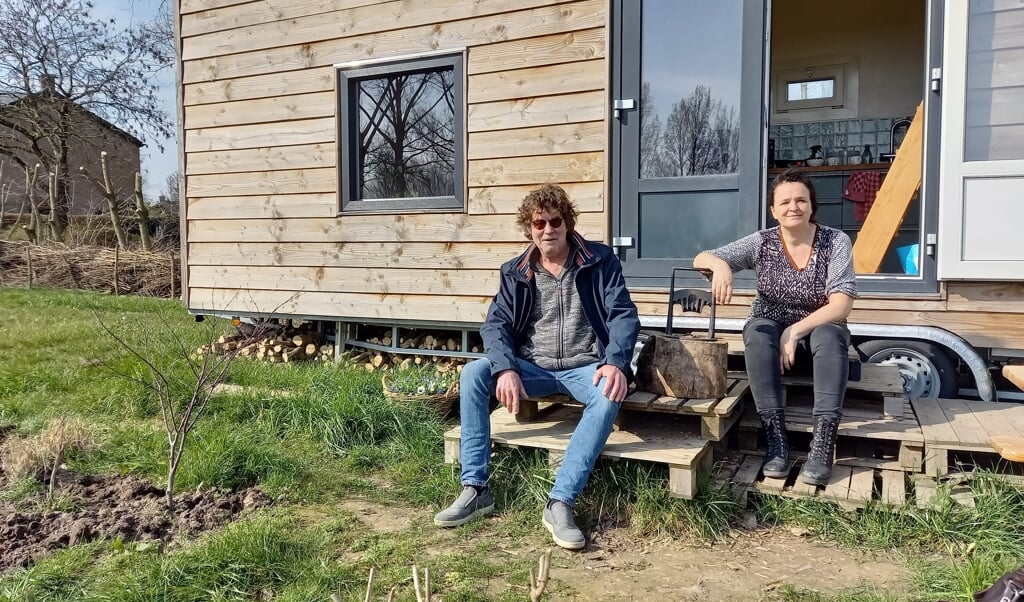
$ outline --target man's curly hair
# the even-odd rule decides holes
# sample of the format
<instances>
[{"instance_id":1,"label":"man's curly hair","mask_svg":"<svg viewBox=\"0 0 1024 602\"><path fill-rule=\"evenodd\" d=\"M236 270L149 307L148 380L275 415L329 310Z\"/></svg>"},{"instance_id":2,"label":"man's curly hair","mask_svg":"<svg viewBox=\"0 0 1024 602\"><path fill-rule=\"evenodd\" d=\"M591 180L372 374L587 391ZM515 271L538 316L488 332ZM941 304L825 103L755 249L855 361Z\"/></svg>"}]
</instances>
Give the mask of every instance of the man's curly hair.
<instances>
[{"instance_id":1,"label":"man's curly hair","mask_svg":"<svg viewBox=\"0 0 1024 602\"><path fill-rule=\"evenodd\" d=\"M518 209L516 222L523 230L526 237L531 239L531 223L534 218L534 213L538 211L546 211L550 213L556 213L562 217L566 225L568 234L573 234L579 211L566 192L562 187L552 184L546 184L540 188L532 191L524 198Z\"/></svg>"}]
</instances>

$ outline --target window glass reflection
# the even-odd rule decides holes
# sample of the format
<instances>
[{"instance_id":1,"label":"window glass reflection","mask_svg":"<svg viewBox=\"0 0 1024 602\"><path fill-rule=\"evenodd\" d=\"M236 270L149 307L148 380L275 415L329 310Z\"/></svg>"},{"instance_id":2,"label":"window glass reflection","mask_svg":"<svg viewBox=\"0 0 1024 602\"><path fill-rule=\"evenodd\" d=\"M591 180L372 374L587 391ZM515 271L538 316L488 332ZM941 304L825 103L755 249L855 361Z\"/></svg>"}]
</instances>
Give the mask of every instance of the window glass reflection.
<instances>
[{"instance_id":1,"label":"window glass reflection","mask_svg":"<svg viewBox=\"0 0 1024 602\"><path fill-rule=\"evenodd\" d=\"M679 177L737 172L739 155L740 91L739 71L736 67L741 61L742 2L707 2L703 0L644 0L642 11L642 30L640 178Z\"/></svg>"}]
</instances>

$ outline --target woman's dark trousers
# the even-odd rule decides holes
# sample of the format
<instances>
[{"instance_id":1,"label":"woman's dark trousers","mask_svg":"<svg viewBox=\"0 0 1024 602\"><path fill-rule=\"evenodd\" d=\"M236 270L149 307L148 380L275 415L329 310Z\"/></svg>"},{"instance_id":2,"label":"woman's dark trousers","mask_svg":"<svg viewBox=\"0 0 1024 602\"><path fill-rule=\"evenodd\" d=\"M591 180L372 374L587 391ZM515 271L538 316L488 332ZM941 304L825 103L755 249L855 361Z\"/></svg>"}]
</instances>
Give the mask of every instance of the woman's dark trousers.
<instances>
[{"instance_id":1,"label":"woman's dark trousers","mask_svg":"<svg viewBox=\"0 0 1024 602\"><path fill-rule=\"evenodd\" d=\"M814 435L807 461L800 475L801 480L814 484L826 484L831 471L835 444L848 378L849 365L848 350L850 339L849 330L843 325L829 323L816 328L798 344L796 363L812 360L814 397ZM784 399L781 378L780 339L785 326L765 318L754 318L747 323L743 332L746 369L751 390L768 441L768 451L763 471L766 477L783 478L788 475L788 442L786 436Z\"/></svg>"}]
</instances>

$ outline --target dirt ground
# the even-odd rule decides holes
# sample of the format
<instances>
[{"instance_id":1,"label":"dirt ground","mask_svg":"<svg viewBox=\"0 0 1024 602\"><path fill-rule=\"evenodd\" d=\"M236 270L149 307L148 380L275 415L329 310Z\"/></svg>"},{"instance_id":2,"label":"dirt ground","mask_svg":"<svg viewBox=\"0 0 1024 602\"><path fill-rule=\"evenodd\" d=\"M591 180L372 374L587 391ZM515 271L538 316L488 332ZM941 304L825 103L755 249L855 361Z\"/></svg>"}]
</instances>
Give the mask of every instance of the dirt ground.
<instances>
[{"instance_id":1,"label":"dirt ground","mask_svg":"<svg viewBox=\"0 0 1024 602\"><path fill-rule=\"evenodd\" d=\"M617 528L588 534L588 546L580 552L565 551L551 544L538 519L536 538L529 542L504 540L494 529L483 529L476 538L493 538L492 562L508 556L537 558L550 546L553 550L547 600L652 601L753 601L771 599L773 593L786 584L827 594L863 587L896 594L905 590L909 573L900 560L888 555L869 555L820 541L806 530L755 526L750 515L747 529L737 530L731 541L711 546L693 545L677 541L639 541L624 529ZM420 509L382 507L366 501L350 500L345 504L367 527L389 532L400 531L419 523L430 523L431 515ZM449 552L456 535L449 531L439 531L438 553ZM520 588L520 584L492 584L492 589ZM502 519L487 518L493 523Z\"/></svg>"},{"instance_id":2,"label":"dirt ground","mask_svg":"<svg viewBox=\"0 0 1024 602\"><path fill-rule=\"evenodd\" d=\"M43 492L16 502L0 502L0 572L19 566L24 566L48 552L102 537L166 544L181 536L189 536L218 527L232 520L246 509L270 505L270 497L255 489L227 493L212 490L182 493L175 496L177 508L173 516L166 511L164 490L134 477L82 475L59 470L54 498L59 496L69 511L40 511ZM0 441L13 429L0 425ZM0 468L0 487L5 485L7 479Z\"/></svg>"},{"instance_id":3,"label":"dirt ground","mask_svg":"<svg viewBox=\"0 0 1024 602\"><path fill-rule=\"evenodd\" d=\"M902 591L908 575L902 563L894 557L865 555L817 540L812 534L798 529L768 528L757 525L752 515L746 517L745 528L737 529L729 541L710 546L671 540L641 541L619 527L589 533L588 547L578 553L554 547L538 520L536 535L512 539L502 533L501 517L488 518L470 542L453 530L433 530L429 509L393 507L353 498L342 505L369 529L393 533L421 527L435 534L428 555L449 553L453 548L473 546L482 538L491 539L491 563L497 564L514 557L535 560L549 547L553 549L547 600L652 600L743 601L770 599L773 592L786 583L826 594L861 587L896 593ZM0 571L27 564L50 551L101 537L166 544L226 524L248 509L270 505L271 500L256 488L233 493L210 491L178 493L176 515L166 513L163 490L134 477L82 475L60 471L56 492L70 508L67 512L41 511L38 500L0 502ZM497 578L487 589L498 591L514 588L526 592L527 584L511 584ZM6 480L0 469L0 487ZM1 440L10 429L0 430Z\"/></svg>"}]
</instances>

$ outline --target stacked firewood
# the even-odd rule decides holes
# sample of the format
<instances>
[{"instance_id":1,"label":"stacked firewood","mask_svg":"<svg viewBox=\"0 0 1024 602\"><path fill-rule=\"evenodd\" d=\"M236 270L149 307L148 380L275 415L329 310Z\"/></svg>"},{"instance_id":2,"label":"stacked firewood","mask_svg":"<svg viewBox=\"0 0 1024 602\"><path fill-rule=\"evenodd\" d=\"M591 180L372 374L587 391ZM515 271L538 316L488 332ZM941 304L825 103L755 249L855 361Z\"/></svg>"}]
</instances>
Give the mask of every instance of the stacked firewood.
<instances>
[{"instance_id":1,"label":"stacked firewood","mask_svg":"<svg viewBox=\"0 0 1024 602\"><path fill-rule=\"evenodd\" d=\"M320 333L313 329L313 324L309 322L294 322L286 321L274 327L265 325L255 326L244 324L240 325L238 333L220 336L217 341L199 347L196 351L197 356L208 353L219 354L234 353L242 357L249 357L273 363L289 363L312 360L332 361L334 357L334 345L325 344Z\"/></svg>"},{"instance_id":2,"label":"stacked firewood","mask_svg":"<svg viewBox=\"0 0 1024 602\"><path fill-rule=\"evenodd\" d=\"M443 374L452 371L461 372L462 366L472 358L453 357L442 354L417 354L415 350L462 352L461 340L446 336L444 332L434 333L409 334L401 337L396 347L403 352L392 352L356 347L346 352L345 358L356 366L361 365L369 372L408 368L414 366L433 366L438 372ZM389 333L379 337L370 337L365 342L376 346L393 347L393 339ZM481 352L480 345L470 345L468 351L475 353Z\"/></svg>"}]
</instances>

